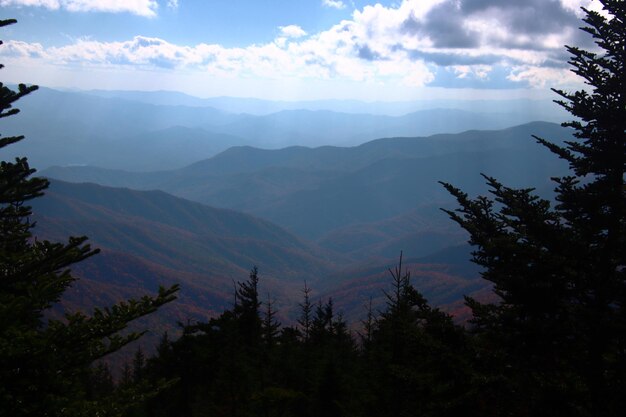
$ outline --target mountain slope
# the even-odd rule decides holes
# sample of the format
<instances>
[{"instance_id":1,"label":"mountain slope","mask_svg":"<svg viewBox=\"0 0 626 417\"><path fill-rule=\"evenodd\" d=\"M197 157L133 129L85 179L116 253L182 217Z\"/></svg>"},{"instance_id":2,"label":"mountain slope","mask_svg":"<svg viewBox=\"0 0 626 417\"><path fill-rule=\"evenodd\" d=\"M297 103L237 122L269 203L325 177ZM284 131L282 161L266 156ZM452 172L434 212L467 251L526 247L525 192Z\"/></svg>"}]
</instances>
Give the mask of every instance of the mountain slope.
<instances>
[{"instance_id":1,"label":"mountain slope","mask_svg":"<svg viewBox=\"0 0 626 417\"><path fill-rule=\"evenodd\" d=\"M534 122L501 130L484 131L474 130L456 134L439 134L427 137L403 137L378 139L353 147L322 146L311 148L296 146L273 150L255 148L250 146L233 147L211 158L197 162L181 169L164 172L136 173L105 169L101 167L58 167L44 171L47 176L54 172L54 178L76 182L91 181L109 185L121 186L125 185L144 188L153 187L158 188L160 183L167 181L174 185L177 181L182 185L191 179L253 173L261 171L266 168L290 168L308 171L323 171L346 172L356 171L382 159L427 157L468 151L477 152L500 149L523 149L527 152L541 152L542 148L535 143L530 135L536 135L554 140L559 143L571 137L571 132L554 123ZM111 184L106 184L107 178L111 178Z\"/></svg>"},{"instance_id":2,"label":"mountain slope","mask_svg":"<svg viewBox=\"0 0 626 417\"><path fill-rule=\"evenodd\" d=\"M267 274L283 280L301 278L293 272L301 267L310 272L311 276L326 273L334 261L331 253L312 246L266 221L229 210L216 209L174 197L160 191L144 192L98 186L93 184L72 184L54 181L45 197L35 202L34 207L37 217L42 219L37 229L42 237L60 238L69 234L87 234L94 244L103 248L141 258L174 270L204 275L209 280L223 280L230 287L230 275L240 275L256 263Z\"/></svg>"},{"instance_id":3,"label":"mountain slope","mask_svg":"<svg viewBox=\"0 0 626 417\"><path fill-rule=\"evenodd\" d=\"M564 172L564 164L535 142L529 135L536 134L561 143L570 137L570 131L550 123L533 123L499 131L471 131L455 135L437 135L426 138L401 138L381 139L351 148L327 147L314 148L294 147L274 151L245 147L232 148L214 157L179 170L140 174L113 172L78 167L45 171L46 175L77 181L84 180L109 182L113 184L141 188L161 189L183 197L216 206L242 210L267 219L309 239L317 239L334 230L359 223L377 222L403 213L425 204L433 208L425 214L429 221L445 217L436 208L450 204L452 200L437 181L448 181L472 193L485 192L480 172L492 175L513 186L539 186L542 192L552 188L549 178Z\"/></svg>"},{"instance_id":4,"label":"mountain slope","mask_svg":"<svg viewBox=\"0 0 626 417\"><path fill-rule=\"evenodd\" d=\"M437 212L438 206L427 205L409 211L400 215L375 222L354 224L333 230L318 240L319 245L326 248L346 255L356 262L365 262L374 259L393 259L402 251L414 257L422 257L436 252L440 250L467 241L467 235L445 216L432 216L433 212Z\"/></svg>"}]
</instances>

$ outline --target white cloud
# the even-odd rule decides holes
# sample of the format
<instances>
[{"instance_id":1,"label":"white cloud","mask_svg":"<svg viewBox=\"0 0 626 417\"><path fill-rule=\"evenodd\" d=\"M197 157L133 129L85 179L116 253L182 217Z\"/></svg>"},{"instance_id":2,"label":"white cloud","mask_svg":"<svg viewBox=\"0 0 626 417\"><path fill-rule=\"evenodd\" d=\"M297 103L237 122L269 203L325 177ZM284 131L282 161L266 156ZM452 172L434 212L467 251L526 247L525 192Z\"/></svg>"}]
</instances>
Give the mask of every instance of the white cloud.
<instances>
[{"instance_id":1,"label":"white cloud","mask_svg":"<svg viewBox=\"0 0 626 417\"><path fill-rule=\"evenodd\" d=\"M2 55L8 57L21 59L22 58L29 58L33 59L44 58L48 58L46 52L44 48L41 44L37 43L29 43L18 41L7 41L2 46Z\"/></svg>"},{"instance_id":2,"label":"white cloud","mask_svg":"<svg viewBox=\"0 0 626 417\"><path fill-rule=\"evenodd\" d=\"M0 6L43 7L52 10L57 10L62 8L71 12L102 12L117 13L126 12L146 17L154 17L158 8L158 4L156 0L0 0Z\"/></svg>"},{"instance_id":3,"label":"white cloud","mask_svg":"<svg viewBox=\"0 0 626 417\"><path fill-rule=\"evenodd\" d=\"M167 3L167 7L173 9L177 9L179 6L179 0L168 0Z\"/></svg>"},{"instance_id":4,"label":"white cloud","mask_svg":"<svg viewBox=\"0 0 626 417\"><path fill-rule=\"evenodd\" d=\"M60 5L60 0L0 0L0 6L13 6L36 7L44 7L53 10L59 9Z\"/></svg>"},{"instance_id":5,"label":"white cloud","mask_svg":"<svg viewBox=\"0 0 626 417\"><path fill-rule=\"evenodd\" d=\"M280 26L280 34L273 42L241 47L225 47L217 44L177 45L162 39L139 36L122 42L103 42L83 39L61 47L45 48L37 44L8 42L8 49L0 49L0 55L14 58L19 56L42 63L75 67L135 68L145 70L169 71L173 69L220 77L256 77L271 80L286 78L304 80L337 80L395 85L424 86L433 82L438 68L445 68L460 79L483 79L485 88L489 86L490 75L495 67L502 71L509 70L508 82L540 88L565 82L575 82L575 76L564 68L562 45L570 42L577 30L571 26L551 25L549 34L542 26L530 27L521 23L541 20L534 15L524 16L518 6L495 0L483 0L471 3L467 0L404 0L397 6L372 5L353 12L351 17L319 33L309 35L298 25ZM538 7L558 7L563 21L576 20L571 8L576 0L562 0L555 2L528 0ZM149 1L104 1L99 3L137 5ZM490 5L478 9L462 10L466 4ZM92 3L84 0L60 0L66 7L71 1L75 4Z\"/></svg>"},{"instance_id":6,"label":"white cloud","mask_svg":"<svg viewBox=\"0 0 626 417\"><path fill-rule=\"evenodd\" d=\"M338 9L342 9L346 7L345 3L343 1L339 0L322 0L322 4L326 7Z\"/></svg>"},{"instance_id":7,"label":"white cloud","mask_svg":"<svg viewBox=\"0 0 626 417\"><path fill-rule=\"evenodd\" d=\"M252 45L245 48L228 48L214 44L200 44L193 46L176 45L161 39L139 36L125 42L101 42L83 39L62 47L44 48L40 45L9 40L0 52L2 56L24 60L41 61L47 64L87 68L107 67L170 70L191 70L222 77L258 77L272 79L287 77L302 79L341 79L351 81L399 80L414 86L423 85L433 80L433 75L425 63L399 56L392 60L370 61L361 58L349 48L343 50L333 36L321 34L315 38L297 42L275 42L263 45Z\"/></svg>"},{"instance_id":8,"label":"white cloud","mask_svg":"<svg viewBox=\"0 0 626 417\"><path fill-rule=\"evenodd\" d=\"M465 65L457 65L452 67L452 69L458 78L463 79L472 77L483 80L488 79L488 75L493 70L492 66L486 65L475 65L471 66Z\"/></svg>"},{"instance_id":9,"label":"white cloud","mask_svg":"<svg viewBox=\"0 0 626 417\"><path fill-rule=\"evenodd\" d=\"M557 68L533 66L521 66L514 67L511 73L508 77L511 81L520 82L527 82L531 87L543 89L548 88L559 88L576 86L580 84L581 79L568 69L562 68Z\"/></svg>"},{"instance_id":10,"label":"white cloud","mask_svg":"<svg viewBox=\"0 0 626 417\"><path fill-rule=\"evenodd\" d=\"M307 35L307 34L300 26L296 25L289 25L287 26L280 26L279 28L280 30L282 35L289 38L299 38Z\"/></svg>"},{"instance_id":11,"label":"white cloud","mask_svg":"<svg viewBox=\"0 0 626 417\"><path fill-rule=\"evenodd\" d=\"M589 10L593 10L598 12L605 16L609 16L604 12L602 4L597 0L560 0L563 7L572 11L579 17L584 16L584 12L580 9L583 7Z\"/></svg>"}]
</instances>

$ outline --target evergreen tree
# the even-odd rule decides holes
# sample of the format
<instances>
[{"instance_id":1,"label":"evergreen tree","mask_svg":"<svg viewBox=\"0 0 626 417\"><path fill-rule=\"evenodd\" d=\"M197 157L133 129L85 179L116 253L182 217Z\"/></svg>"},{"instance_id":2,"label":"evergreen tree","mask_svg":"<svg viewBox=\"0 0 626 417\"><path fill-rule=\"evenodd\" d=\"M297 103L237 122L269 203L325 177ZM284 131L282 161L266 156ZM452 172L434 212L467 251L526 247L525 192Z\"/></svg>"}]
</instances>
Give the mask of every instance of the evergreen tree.
<instances>
[{"instance_id":1,"label":"evergreen tree","mask_svg":"<svg viewBox=\"0 0 626 417\"><path fill-rule=\"evenodd\" d=\"M134 387L104 399L89 398L86 392L92 363L142 336L140 331L119 335L130 321L153 312L159 307L175 298L176 286L168 289L161 288L157 296L123 302L111 308L96 309L91 316L80 313L67 314L64 320L46 320L45 313L57 302L75 279L70 273L69 266L97 253L85 243L86 237L70 237L67 244L36 240L32 234L31 208L26 204L29 200L41 196L49 184L45 179L30 177L36 171L30 167L26 158L18 158L13 162L0 162L0 416L117 415L126 407L151 392ZM16 101L36 90L36 86L28 87L22 84L14 91L0 83L0 119L17 114L19 110L13 107ZM23 136L0 138L0 149L21 140ZM15 20L0 20L0 27L15 23Z\"/></svg>"},{"instance_id":2,"label":"evergreen tree","mask_svg":"<svg viewBox=\"0 0 626 417\"><path fill-rule=\"evenodd\" d=\"M259 279L258 276L258 270L255 265L250 273L248 281L237 283L236 297L237 303L233 311L236 317L241 330L240 334L243 338L245 346L258 346L261 336L261 328L262 322L260 312L261 302L259 301L258 286Z\"/></svg>"},{"instance_id":3,"label":"evergreen tree","mask_svg":"<svg viewBox=\"0 0 626 417\"><path fill-rule=\"evenodd\" d=\"M512 189L485 175L494 199L480 197L473 199L450 184L443 184L457 199L461 207L454 212L448 211L451 217L470 233L470 244L477 246L472 259L484 268L483 277L492 282L499 301L493 304L482 304L468 297L479 348L483 403L489 408L497 404L506 415L621 415L626 404L623 390L626 382L626 189L624 180L626 167L626 94L624 64L626 60L626 4L620 0L601 0L610 17L585 9L587 26L582 29L592 35L602 53L598 54L575 47L568 47L574 72L582 77L589 87L573 93L554 90L563 99L557 102L577 119L563 125L573 129L574 140L561 147L541 138L535 139L570 164L571 175L556 179L556 205L536 196L531 189Z\"/></svg>"},{"instance_id":4,"label":"evergreen tree","mask_svg":"<svg viewBox=\"0 0 626 417\"><path fill-rule=\"evenodd\" d=\"M366 306L366 318L360 322L363 326L362 330L359 334L360 339L363 349L367 352L370 346L372 339L372 335L374 328L376 319L374 315L372 304L372 297L370 297L367 305Z\"/></svg>"},{"instance_id":5,"label":"evergreen tree","mask_svg":"<svg viewBox=\"0 0 626 417\"><path fill-rule=\"evenodd\" d=\"M263 340L267 346L272 347L276 341L277 338L280 332L281 323L276 320L276 312L273 308L274 303L271 298L271 296L268 292L268 296L266 304L266 309L263 320L262 325L262 330Z\"/></svg>"},{"instance_id":6,"label":"evergreen tree","mask_svg":"<svg viewBox=\"0 0 626 417\"><path fill-rule=\"evenodd\" d=\"M146 363L146 358L140 345L135 352L132 363L133 382L138 383L142 381L144 377L144 370Z\"/></svg>"},{"instance_id":7,"label":"evergreen tree","mask_svg":"<svg viewBox=\"0 0 626 417\"><path fill-rule=\"evenodd\" d=\"M105 362L101 361L92 367L92 371L90 379L90 392L88 396L91 398L101 398L109 396L113 394L115 387L112 374L110 370L109 365Z\"/></svg>"},{"instance_id":8,"label":"evergreen tree","mask_svg":"<svg viewBox=\"0 0 626 417\"><path fill-rule=\"evenodd\" d=\"M387 307L372 325L370 342L366 345L365 358L369 367L365 374L368 381L367 415L378 416L397 416L412 415L439 416L472 415L466 404L466 394L469 377L468 366L465 362L467 352L462 328L454 325L451 316L429 306L426 300L411 284L409 271L402 272L402 254L397 268L389 271L392 277L392 292L386 292Z\"/></svg>"},{"instance_id":9,"label":"evergreen tree","mask_svg":"<svg viewBox=\"0 0 626 417\"><path fill-rule=\"evenodd\" d=\"M310 336L312 319L313 307L310 300L310 296L311 288L308 287L305 280L303 291L303 302L299 304L301 311L300 316L297 321L301 329L302 336L305 342L308 342Z\"/></svg>"},{"instance_id":10,"label":"evergreen tree","mask_svg":"<svg viewBox=\"0 0 626 417\"><path fill-rule=\"evenodd\" d=\"M133 383L133 372L131 367L129 363L127 361L123 366L121 376L119 380L118 385L119 387L124 388L131 386Z\"/></svg>"}]
</instances>

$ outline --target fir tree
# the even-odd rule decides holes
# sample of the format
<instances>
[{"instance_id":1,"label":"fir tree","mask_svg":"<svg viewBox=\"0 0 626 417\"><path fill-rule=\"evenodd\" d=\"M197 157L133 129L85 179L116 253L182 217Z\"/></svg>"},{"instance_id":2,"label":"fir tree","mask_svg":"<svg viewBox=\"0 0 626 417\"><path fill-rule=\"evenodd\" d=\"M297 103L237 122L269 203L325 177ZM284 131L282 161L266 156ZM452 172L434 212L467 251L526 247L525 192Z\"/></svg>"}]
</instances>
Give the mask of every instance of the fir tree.
<instances>
[{"instance_id":1,"label":"fir tree","mask_svg":"<svg viewBox=\"0 0 626 417\"><path fill-rule=\"evenodd\" d=\"M144 377L144 370L146 363L146 358L140 345L135 352L132 363L133 382L138 383L142 381Z\"/></svg>"},{"instance_id":2,"label":"fir tree","mask_svg":"<svg viewBox=\"0 0 626 417\"><path fill-rule=\"evenodd\" d=\"M32 230L35 225L31 220L32 213L27 201L41 196L48 185L47 180L30 176L36 171L29 166L26 158L18 158L13 162L0 162L0 416L118 415L125 408L153 391L133 387L105 399L90 399L86 393L91 365L97 360L135 340L141 336L142 332L120 333L130 321L153 312L162 305L174 299L177 288L161 289L156 297L148 297L121 303L111 308L95 309L91 317L81 313L67 314L64 320L45 320L46 311L59 301L65 291L75 280L68 267L98 253L85 243L86 237L70 237L68 243L55 243L33 239ZM13 107L16 101L36 90L36 86L28 87L22 84L14 91L0 83L0 119L17 114L19 110ZM0 138L0 149L21 140L23 136ZM15 20L0 20L0 27L15 23Z\"/></svg>"},{"instance_id":3,"label":"fir tree","mask_svg":"<svg viewBox=\"0 0 626 417\"><path fill-rule=\"evenodd\" d=\"M574 139L561 148L540 137L536 140L569 163L571 175L555 179L556 206L535 195L532 189L514 189L504 186L494 178L485 176L494 198L480 197L473 199L450 184L443 184L457 199L461 207L454 212L448 211L451 217L470 233L470 243L477 246L472 259L484 268L483 277L493 283L499 302L485 305L468 297L479 348L483 403L491 407L498 404L507 415L620 415L625 405L623 391L626 374L626 312L626 190L624 179L626 164L626 97L624 62L626 58L626 4L620 0L602 0L609 17L585 9L587 26L582 29L592 35L602 53L598 54L575 47L567 47L574 72L582 77L589 87L573 93L554 90L563 99L557 102L571 113L576 119L563 125L573 129Z\"/></svg>"},{"instance_id":4,"label":"fir tree","mask_svg":"<svg viewBox=\"0 0 626 417\"><path fill-rule=\"evenodd\" d=\"M311 288L307 286L306 280L303 289L303 301L299 305L301 310L300 316L297 321L301 329L302 336L305 342L308 342L310 336L312 319L313 307L310 300L310 296Z\"/></svg>"},{"instance_id":5,"label":"fir tree","mask_svg":"<svg viewBox=\"0 0 626 417\"><path fill-rule=\"evenodd\" d=\"M112 374L109 365L105 362L101 361L92 367L92 371L90 379L90 389L89 398L101 398L109 396L113 394L115 387Z\"/></svg>"},{"instance_id":6,"label":"fir tree","mask_svg":"<svg viewBox=\"0 0 626 417\"><path fill-rule=\"evenodd\" d=\"M367 352L371 343L372 339L372 334L374 329L376 318L375 318L372 306L372 297L370 297L368 304L364 307L366 307L366 318L361 321L362 327L363 327L362 332L359 333L360 340L364 350Z\"/></svg>"},{"instance_id":7,"label":"fir tree","mask_svg":"<svg viewBox=\"0 0 626 417\"><path fill-rule=\"evenodd\" d=\"M266 309L263 320L262 325L262 332L263 340L267 346L272 347L275 343L278 336L280 332L281 323L276 320L276 310L273 309L274 303L271 298L271 296L268 292L268 296L266 304Z\"/></svg>"},{"instance_id":8,"label":"fir tree","mask_svg":"<svg viewBox=\"0 0 626 417\"><path fill-rule=\"evenodd\" d=\"M466 401L469 380L469 370L465 360L468 355L465 345L465 335L462 328L453 324L451 316L429 305L421 293L415 289L411 283L409 271L402 271L402 253L398 267L389 270L392 280L392 290L384 292L387 299L386 309L379 314L378 319L370 323L370 341L365 345L364 358L367 367L364 373L367 382L366 415L379 416L397 416L410 415L439 416L472 415Z\"/></svg>"},{"instance_id":9,"label":"fir tree","mask_svg":"<svg viewBox=\"0 0 626 417\"><path fill-rule=\"evenodd\" d=\"M259 279L258 276L258 270L255 265L250 273L249 278L247 281L237 283L236 295L237 303L233 311L237 319L240 329L240 334L243 339L244 346L257 346L261 336L261 329L262 321L260 315L261 302L259 301L258 286Z\"/></svg>"}]
</instances>

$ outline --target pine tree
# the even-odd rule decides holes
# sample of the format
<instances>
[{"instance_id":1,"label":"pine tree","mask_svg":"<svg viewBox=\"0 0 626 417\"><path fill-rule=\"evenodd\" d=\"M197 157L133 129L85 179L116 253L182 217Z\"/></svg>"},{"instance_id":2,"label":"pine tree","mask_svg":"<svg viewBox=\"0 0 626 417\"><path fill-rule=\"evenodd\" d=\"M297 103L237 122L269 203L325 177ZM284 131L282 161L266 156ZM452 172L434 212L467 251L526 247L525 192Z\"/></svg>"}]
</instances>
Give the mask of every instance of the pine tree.
<instances>
[{"instance_id":1,"label":"pine tree","mask_svg":"<svg viewBox=\"0 0 626 417\"><path fill-rule=\"evenodd\" d=\"M563 126L572 128L574 139L562 147L538 137L537 141L570 164L571 175L555 179L556 205L535 195L532 189L514 189L504 186L494 178L485 176L494 200L483 196L474 199L449 184L443 184L456 198L461 207L449 215L470 233L470 244L476 246L472 261L484 267L483 278L492 282L499 302L485 305L468 297L473 314L474 331L478 334L482 389L485 404L498 404L510 415L618 415L625 407L623 388L626 381L626 267L626 189L624 179L626 164L626 97L624 62L626 58L626 4L619 0L602 0L609 17L585 9L587 27L582 29L592 35L603 54L568 47L573 72L581 76L589 87L573 93L554 90L563 99L557 102L577 118Z\"/></svg>"},{"instance_id":2,"label":"pine tree","mask_svg":"<svg viewBox=\"0 0 626 417\"><path fill-rule=\"evenodd\" d=\"M462 329L454 324L450 316L436 308L430 307L423 295L411 285L410 271L403 271L401 254L398 267L389 270L392 278L392 291L384 292L387 299L386 308L372 324L370 340L366 347L366 373L368 393L366 413L373 416L434 415L440 416L472 415L462 402L469 380L466 374L464 336Z\"/></svg>"},{"instance_id":3,"label":"pine tree","mask_svg":"<svg viewBox=\"0 0 626 417\"><path fill-rule=\"evenodd\" d=\"M244 346L257 347L261 337L261 329L262 321L260 315L260 311L261 303L259 299L258 288L258 270L255 265L250 273L248 281L237 283L236 295L237 303L234 308L233 312L237 318L240 329L240 334L243 339Z\"/></svg>"},{"instance_id":4,"label":"pine tree","mask_svg":"<svg viewBox=\"0 0 626 417\"><path fill-rule=\"evenodd\" d=\"M96 365L92 367L92 371L90 379L90 398L101 398L112 395L115 387L112 374L109 365L105 362L100 361Z\"/></svg>"},{"instance_id":5,"label":"pine tree","mask_svg":"<svg viewBox=\"0 0 626 417\"><path fill-rule=\"evenodd\" d=\"M65 291L75 280L68 267L98 253L85 243L86 237L70 237L68 243L55 243L33 239L32 230L35 224L30 220L32 213L27 201L42 196L49 183L46 179L31 177L35 170L30 167L26 158L18 158L13 162L0 162L0 415L20 416L101 415L117 415L127 406L151 392L131 389L118 393L117 399L109 397L101 401L87 398L85 391L92 363L140 337L142 332L120 333L130 321L150 313L175 298L176 286L166 289L161 288L158 295L120 303L112 308L95 309L91 317L81 313L67 314L64 320L46 320L46 311L59 301ZM0 83L0 119L17 114L19 110L13 107L16 101L36 90L36 86L19 85L18 90L14 91ZM23 136L0 138L0 149L22 140ZM0 27L15 23L15 20L0 20Z\"/></svg>"},{"instance_id":6,"label":"pine tree","mask_svg":"<svg viewBox=\"0 0 626 417\"><path fill-rule=\"evenodd\" d=\"M366 310L366 318L361 321L362 331L358 333L363 350L367 352L371 343L372 339L372 335L374 328L376 319L374 315L372 303L372 297L370 297L367 305L365 306Z\"/></svg>"},{"instance_id":7,"label":"pine tree","mask_svg":"<svg viewBox=\"0 0 626 417\"><path fill-rule=\"evenodd\" d=\"M125 388L133 385L133 371L129 363L127 361L123 366L120 379L119 380L118 384L121 388Z\"/></svg>"},{"instance_id":8,"label":"pine tree","mask_svg":"<svg viewBox=\"0 0 626 417\"><path fill-rule=\"evenodd\" d=\"M301 313L297 321L301 329L302 336L304 341L308 342L310 336L312 319L313 307L311 303L310 298L311 288L307 286L306 280L303 289L303 302L299 304L300 309Z\"/></svg>"},{"instance_id":9,"label":"pine tree","mask_svg":"<svg viewBox=\"0 0 626 417\"><path fill-rule=\"evenodd\" d=\"M268 296L266 304L266 308L262 323L262 332L263 340L267 346L272 347L275 343L280 333L281 323L277 321L276 316L277 311L273 308L274 304L271 298L271 296L268 292Z\"/></svg>"},{"instance_id":10,"label":"pine tree","mask_svg":"<svg viewBox=\"0 0 626 417\"><path fill-rule=\"evenodd\" d=\"M132 367L133 381L136 383L143 381L146 362L145 354L143 352L140 345L135 352L132 363Z\"/></svg>"}]
</instances>

